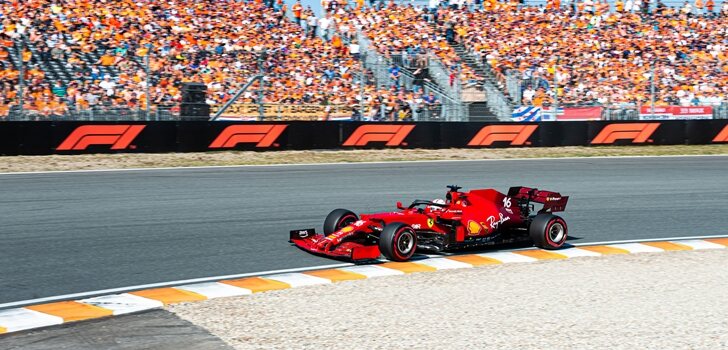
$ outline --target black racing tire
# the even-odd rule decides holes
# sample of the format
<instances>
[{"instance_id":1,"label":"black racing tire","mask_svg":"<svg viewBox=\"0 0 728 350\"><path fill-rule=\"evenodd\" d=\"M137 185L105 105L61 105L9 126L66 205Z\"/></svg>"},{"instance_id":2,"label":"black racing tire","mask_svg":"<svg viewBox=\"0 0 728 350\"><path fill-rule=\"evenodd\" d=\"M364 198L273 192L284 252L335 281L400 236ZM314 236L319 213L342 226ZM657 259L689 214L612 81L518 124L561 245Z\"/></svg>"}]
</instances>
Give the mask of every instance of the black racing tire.
<instances>
[{"instance_id":1,"label":"black racing tire","mask_svg":"<svg viewBox=\"0 0 728 350\"><path fill-rule=\"evenodd\" d=\"M359 220L358 216L354 213L346 209L336 209L328 214L324 222L323 229L323 233L327 236L337 231L342 228L351 224Z\"/></svg>"},{"instance_id":2,"label":"black racing tire","mask_svg":"<svg viewBox=\"0 0 728 350\"><path fill-rule=\"evenodd\" d=\"M545 249L550 250L560 249L566 241L568 236L568 228L564 219L555 215L543 213L535 216L531 222L529 228L529 235L535 246Z\"/></svg>"},{"instance_id":3,"label":"black racing tire","mask_svg":"<svg viewBox=\"0 0 728 350\"><path fill-rule=\"evenodd\" d=\"M380 235L379 244L380 251L388 260L401 262L409 260L415 253L417 246L417 235L414 229L408 225L399 222L396 222L385 225Z\"/></svg>"}]
</instances>

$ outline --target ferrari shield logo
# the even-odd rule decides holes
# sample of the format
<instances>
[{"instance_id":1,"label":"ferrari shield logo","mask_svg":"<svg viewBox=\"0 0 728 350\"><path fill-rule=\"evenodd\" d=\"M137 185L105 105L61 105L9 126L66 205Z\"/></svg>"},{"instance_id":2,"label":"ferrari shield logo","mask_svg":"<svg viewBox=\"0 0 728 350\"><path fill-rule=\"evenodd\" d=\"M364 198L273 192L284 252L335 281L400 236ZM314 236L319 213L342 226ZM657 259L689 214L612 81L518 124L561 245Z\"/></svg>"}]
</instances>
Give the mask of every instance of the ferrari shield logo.
<instances>
[{"instance_id":1,"label":"ferrari shield logo","mask_svg":"<svg viewBox=\"0 0 728 350\"><path fill-rule=\"evenodd\" d=\"M427 224L429 228L432 228L434 224L434 219L432 218L428 218L427 220Z\"/></svg>"},{"instance_id":2,"label":"ferrari shield logo","mask_svg":"<svg viewBox=\"0 0 728 350\"><path fill-rule=\"evenodd\" d=\"M478 235L480 232L482 228L482 226L476 222L471 220L469 220L467 226L467 230L470 236L471 235Z\"/></svg>"}]
</instances>

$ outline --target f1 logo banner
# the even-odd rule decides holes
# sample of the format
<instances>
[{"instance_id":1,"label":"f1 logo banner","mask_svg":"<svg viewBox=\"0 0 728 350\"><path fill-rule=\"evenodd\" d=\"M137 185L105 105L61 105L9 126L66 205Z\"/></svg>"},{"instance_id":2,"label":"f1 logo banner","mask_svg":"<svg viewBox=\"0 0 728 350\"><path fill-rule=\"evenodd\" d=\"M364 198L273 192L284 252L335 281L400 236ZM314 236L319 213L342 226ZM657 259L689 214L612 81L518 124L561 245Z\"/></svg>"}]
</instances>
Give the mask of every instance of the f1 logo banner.
<instances>
[{"instance_id":1,"label":"f1 logo banner","mask_svg":"<svg viewBox=\"0 0 728 350\"><path fill-rule=\"evenodd\" d=\"M603 128L595 138L591 142L591 144L612 144L619 140L632 140L632 143L644 143L649 141L649 139L655 131L660 125L660 123L616 123L612 124L609 124Z\"/></svg>"},{"instance_id":2,"label":"f1 logo banner","mask_svg":"<svg viewBox=\"0 0 728 350\"><path fill-rule=\"evenodd\" d=\"M255 148L264 148L274 146L274 143L288 126L284 124L262 124L258 125L247 124L243 125L231 125L225 128L209 146L209 148L234 148L241 143L255 143Z\"/></svg>"},{"instance_id":3,"label":"f1 logo banner","mask_svg":"<svg viewBox=\"0 0 728 350\"><path fill-rule=\"evenodd\" d=\"M76 128L56 149L60 151L79 150L85 150L92 145L111 145L111 150L123 150L129 148L130 144L146 126L144 125L83 125Z\"/></svg>"},{"instance_id":4,"label":"f1 logo banner","mask_svg":"<svg viewBox=\"0 0 728 350\"><path fill-rule=\"evenodd\" d=\"M715 143L724 142L728 142L728 125L726 125L722 130L722 131L711 141Z\"/></svg>"},{"instance_id":5,"label":"f1 logo banner","mask_svg":"<svg viewBox=\"0 0 728 350\"><path fill-rule=\"evenodd\" d=\"M529 144L528 140L539 125L489 125L484 127L472 138L468 144L468 146L490 146L495 142L510 142L510 145L519 146Z\"/></svg>"},{"instance_id":6,"label":"f1 logo banner","mask_svg":"<svg viewBox=\"0 0 728 350\"><path fill-rule=\"evenodd\" d=\"M365 146L372 142L385 142L385 145L390 147L403 146L407 145L404 140L416 126L412 124L400 125L382 125L366 124L358 127L348 138L342 145L345 146Z\"/></svg>"}]
</instances>

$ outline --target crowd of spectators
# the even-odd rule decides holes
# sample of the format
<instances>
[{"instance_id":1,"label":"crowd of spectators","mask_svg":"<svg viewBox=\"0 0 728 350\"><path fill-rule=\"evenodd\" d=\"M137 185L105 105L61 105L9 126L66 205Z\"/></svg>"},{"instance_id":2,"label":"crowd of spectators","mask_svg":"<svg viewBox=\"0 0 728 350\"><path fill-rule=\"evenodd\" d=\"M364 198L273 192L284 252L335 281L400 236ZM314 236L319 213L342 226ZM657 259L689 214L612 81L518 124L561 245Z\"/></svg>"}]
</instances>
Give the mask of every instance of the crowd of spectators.
<instances>
[{"instance_id":1,"label":"crowd of spectators","mask_svg":"<svg viewBox=\"0 0 728 350\"><path fill-rule=\"evenodd\" d=\"M415 66L420 62L426 62L430 55L440 60L448 71L450 85L454 84L456 78L467 84L473 84L478 78L472 68L465 64L450 44L454 43L455 35L450 31L440 31L434 24L438 14L449 10L445 7L440 7L433 9L398 4L391 0L387 3L368 7L360 7L353 9L340 9L332 14L339 29L343 28L343 32L353 34L357 28L364 34L371 44L374 50L385 57L398 56L411 63Z\"/></svg>"},{"instance_id":2,"label":"crowd of spectators","mask_svg":"<svg viewBox=\"0 0 728 350\"><path fill-rule=\"evenodd\" d=\"M41 57L32 58L32 53L26 49L26 80L25 109L57 114L57 110L49 111L46 106L55 102L75 108L102 105L145 109L147 73L145 63L148 54L150 77L150 99L153 106L180 102L182 83L191 81L204 82L208 88L208 103L218 105L224 103L247 82L249 77L265 71L265 102L296 103L347 103L358 94L358 86L353 83L352 74L360 70L358 60L350 54L347 47L331 35L322 39L286 18L287 6L281 1L209 1L173 0L160 2L149 0L81 0L65 1L43 0L3 1L0 8L4 49L0 50L2 99L5 110L16 98L17 70L6 57L21 33ZM70 81L55 82L46 80L38 62L55 61L68 67L74 74ZM238 102L257 102L257 94L246 94ZM88 54L100 54L99 60L88 60ZM300 13L314 14L310 9L300 9ZM257 90L256 82L250 89ZM63 87L53 88L59 82Z\"/></svg>"},{"instance_id":3,"label":"crowd of spectators","mask_svg":"<svg viewBox=\"0 0 728 350\"><path fill-rule=\"evenodd\" d=\"M526 6L514 1L430 1L430 8L396 3L390 0L351 10L340 9L333 14L336 23L350 34L355 27L362 31L376 51L386 57L399 56L415 60L428 55L436 56L450 71L450 85L459 76L461 85L468 86L485 78L475 73L452 48L453 43L460 43L490 66L498 79L506 86L506 75L510 74L523 81L522 90L510 94L524 98L516 103L537 106L554 103L554 94L558 93L559 102L567 104L643 104L651 98L651 69L655 72L654 82L658 104L717 104L728 101L728 1L718 10L713 0L688 2L678 7L667 7L661 0L653 4L639 0L618 0L611 5L605 0L564 1L550 0L543 6Z\"/></svg>"},{"instance_id":4,"label":"crowd of spectators","mask_svg":"<svg viewBox=\"0 0 728 350\"><path fill-rule=\"evenodd\" d=\"M364 97L364 109L360 110L358 104L354 106L353 115L355 119L383 121L437 120L442 118L441 111L442 102L431 92L426 93L422 90L417 90L407 89L390 84L389 88L383 88L377 89L373 87L367 88Z\"/></svg>"},{"instance_id":5,"label":"crowd of spectators","mask_svg":"<svg viewBox=\"0 0 728 350\"><path fill-rule=\"evenodd\" d=\"M554 91L558 91L559 103L584 104L643 104L650 101L652 84L651 71L655 72L654 84L658 103L675 105L716 104L728 101L728 2L724 4L722 14L716 14L713 2L696 1L694 6L687 2L679 8L666 8L661 1L650 9L638 0L616 1L613 8L605 1L586 0L566 5L557 0L550 0L546 6L520 6L512 3L486 2L482 8L475 10L451 7L441 16L443 23L452 23L456 29L456 40L481 57L493 68L502 81L508 73L524 80L521 104L538 106L553 103Z\"/></svg>"},{"instance_id":6,"label":"crowd of spectators","mask_svg":"<svg viewBox=\"0 0 728 350\"><path fill-rule=\"evenodd\" d=\"M524 6L520 3L489 0L430 2L430 8L373 1L369 7L362 1L324 0L324 13L318 16L298 1L289 7L281 0L230 0L208 1L182 0L26 0L0 2L0 116L7 115L10 106L17 103L19 72L9 56L21 38L34 49L20 52L25 65L24 108L46 115L62 115L70 109L84 109L102 106L145 109L147 97L153 106L179 104L182 83L195 81L207 84L209 104L220 105L229 100L252 76L264 71L265 81L264 103L358 105L360 96L364 95L368 115L385 109L388 119L405 119L430 98L417 89L408 91L399 85L399 67L390 68L391 87L380 90L369 84L362 93L356 78L360 71L360 48L355 34L361 30L374 50L388 58L395 56L418 67L430 57L438 58L450 72L450 84L470 84L484 79L456 53L451 44L459 43L492 67L499 80L513 74L524 81L519 103L530 105L552 104L555 90L560 103L593 104L645 103L649 98L652 68L659 103L668 104L702 104L726 101L728 78L728 1L718 10L712 0L694 0L679 7L651 6L639 0L618 0L611 6L604 0L565 2L551 0L544 6ZM41 66L54 61L73 73L71 79L51 80ZM238 103L257 103L258 93L243 94Z\"/></svg>"}]
</instances>

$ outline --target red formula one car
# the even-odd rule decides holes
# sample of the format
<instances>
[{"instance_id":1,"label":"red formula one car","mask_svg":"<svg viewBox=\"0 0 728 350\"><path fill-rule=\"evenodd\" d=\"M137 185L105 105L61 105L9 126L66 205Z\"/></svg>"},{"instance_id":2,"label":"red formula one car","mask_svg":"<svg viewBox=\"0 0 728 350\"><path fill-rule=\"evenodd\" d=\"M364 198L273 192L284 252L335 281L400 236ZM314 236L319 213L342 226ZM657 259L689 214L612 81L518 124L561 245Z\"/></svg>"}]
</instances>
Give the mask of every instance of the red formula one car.
<instances>
[{"instance_id":1,"label":"red formula one car","mask_svg":"<svg viewBox=\"0 0 728 350\"><path fill-rule=\"evenodd\" d=\"M561 217L551 214L565 210L568 198L558 193L523 187L511 187L507 195L493 189L480 189L462 193L459 186L447 186L449 190L445 200L416 200L406 207L397 201L398 211L373 214L364 214L360 216L346 209L335 209L324 219L323 234L317 234L314 229L294 230L290 232L290 242L303 249L312 253L337 258L358 261L378 258L380 254L392 261L405 261L411 258L417 250L436 252L506 243L530 241L537 246L546 249L557 249L563 246L567 238L567 224ZM534 203L543 205L536 212Z\"/></svg>"}]
</instances>

